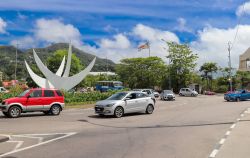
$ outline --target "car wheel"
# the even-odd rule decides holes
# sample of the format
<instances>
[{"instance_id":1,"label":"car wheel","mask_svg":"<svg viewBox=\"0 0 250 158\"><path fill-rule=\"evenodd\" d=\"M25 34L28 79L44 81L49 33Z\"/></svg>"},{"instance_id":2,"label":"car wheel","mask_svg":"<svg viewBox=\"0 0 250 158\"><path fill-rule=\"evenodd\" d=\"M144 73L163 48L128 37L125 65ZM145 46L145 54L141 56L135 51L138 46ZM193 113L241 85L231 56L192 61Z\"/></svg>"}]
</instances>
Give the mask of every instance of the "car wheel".
<instances>
[{"instance_id":1,"label":"car wheel","mask_svg":"<svg viewBox=\"0 0 250 158\"><path fill-rule=\"evenodd\" d=\"M50 113L53 115L59 115L61 111L61 107L58 105L53 105L50 110Z\"/></svg>"},{"instance_id":2,"label":"car wheel","mask_svg":"<svg viewBox=\"0 0 250 158\"><path fill-rule=\"evenodd\" d=\"M179 93L179 96L183 96L182 93Z\"/></svg>"},{"instance_id":3,"label":"car wheel","mask_svg":"<svg viewBox=\"0 0 250 158\"><path fill-rule=\"evenodd\" d=\"M97 114L101 117L104 117L104 114Z\"/></svg>"},{"instance_id":4,"label":"car wheel","mask_svg":"<svg viewBox=\"0 0 250 158\"><path fill-rule=\"evenodd\" d=\"M4 116L9 117L8 112L2 112Z\"/></svg>"},{"instance_id":5,"label":"car wheel","mask_svg":"<svg viewBox=\"0 0 250 158\"><path fill-rule=\"evenodd\" d=\"M119 118L123 116L124 112L123 108L119 106L120 107L116 107L114 111L114 116L117 118Z\"/></svg>"},{"instance_id":6,"label":"car wheel","mask_svg":"<svg viewBox=\"0 0 250 158\"><path fill-rule=\"evenodd\" d=\"M151 104L147 106L146 113L148 114L152 114L154 110L153 104L152 106Z\"/></svg>"},{"instance_id":7,"label":"car wheel","mask_svg":"<svg viewBox=\"0 0 250 158\"><path fill-rule=\"evenodd\" d=\"M191 96L194 97L195 96L192 92Z\"/></svg>"},{"instance_id":8,"label":"car wheel","mask_svg":"<svg viewBox=\"0 0 250 158\"><path fill-rule=\"evenodd\" d=\"M21 108L17 106L12 106L8 111L8 116L12 118L16 118L20 116L21 112Z\"/></svg>"}]
</instances>

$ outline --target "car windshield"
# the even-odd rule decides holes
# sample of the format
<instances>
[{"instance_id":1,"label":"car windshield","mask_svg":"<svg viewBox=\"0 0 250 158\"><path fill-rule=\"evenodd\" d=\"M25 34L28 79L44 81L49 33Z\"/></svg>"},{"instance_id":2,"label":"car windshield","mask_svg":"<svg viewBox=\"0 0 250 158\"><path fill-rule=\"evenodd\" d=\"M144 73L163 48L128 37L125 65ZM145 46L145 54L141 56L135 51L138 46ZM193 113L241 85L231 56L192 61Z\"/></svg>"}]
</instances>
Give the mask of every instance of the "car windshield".
<instances>
[{"instance_id":1,"label":"car windshield","mask_svg":"<svg viewBox=\"0 0 250 158\"><path fill-rule=\"evenodd\" d=\"M114 94L108 98L106 99L109 100L120 100L124 98L128 93L125 92L122 92Z\"/></svg>"},{"instance_id":2,"label":"car windshield","mask_svg":"<svg viewBox=\"0 0 250 158\"><path fill-rule=\"evenodd\" d=\"M171 94L172 94L174 93L170 90L164 90L164 93Z\"/></svg>"},{"instance_id":3,"label":"car windshield","mask_svg":"<svg viewBox=\"0 0 250 158\"><path fill-rule=\"evenodd\" d=\"M26 90L19 95L18 96L18 97L22 97L26 95L29 91L30 90Z\"/></svg>"}]
</instances>

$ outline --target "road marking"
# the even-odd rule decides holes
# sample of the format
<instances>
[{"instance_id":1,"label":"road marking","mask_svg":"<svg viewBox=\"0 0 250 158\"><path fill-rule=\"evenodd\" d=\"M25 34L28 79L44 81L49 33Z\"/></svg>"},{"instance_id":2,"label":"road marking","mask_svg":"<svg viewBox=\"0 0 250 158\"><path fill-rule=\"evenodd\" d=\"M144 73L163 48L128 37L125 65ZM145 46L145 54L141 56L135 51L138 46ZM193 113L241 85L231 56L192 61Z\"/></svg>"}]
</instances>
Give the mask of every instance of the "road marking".
<instances>
[{"instance_id":1,"label":"road marking","mask_svg":"<svg viewBox=\"0 0 250 158\"><path fill-rule=\"evenodd\" d=\"M224 138L222 138L219 143L220 145L224 144L224 143L226 139Z\"/></svg>"},{"instance_id":2,"label":"road marking","mask_svg":"<svg viewBox=\"0 0 250 158\"><path fill-rule=\"evenodd\" d=\"M230 135L231 131L227 131L225 135L228 136Z\"/></svg>"},{"instance_id":3,"label":"road marking","mask_svg":"<svg viewBox=\"0 0 250 158\"><path fill-rule=\"evenodd\" d=\"M229 130L226 132L224 136L215 147L214 149L209 156L209 158L215 158L220 149L225 142L227 138L228 138L232 131L235 127L237 123L241 120L242 117L244 117L244 113L250 113L250 108L248 108L248 109L241 113L239 118L237 118L235 123L231 125Z\"/></svg>"},{"instance_id":4,"label":"road marking","mask_svg":"<svg viewBox=\"0 0 250 158\"><path fill-rule=\"evenodd\" d=\"M16 150L21 147L21 146L23 143L23 141L6 141L9 143L17 143L17 144L14 149L15 150Z\"/></svg>"},{"instance_id":5,"label":"road marking","mask_svg":"<svg viewBox=\"0 0 250 158\"><path fill-rule=\"evenodd\" d=\"M236 124L235 123L230 127L231 129L235 128Z\"/></svg>"},{"instance_id":6,"label":"road marking","mask_svg":"<svg viewBox=\"0 0 250 158\"><path fill-rule=\"evenodd\" d=\"M218 152L217 148L216 150L215 148L210 155L209 158L214 158Z\"/></svg>"},{"instance_id":7,"label":"road marking","mask_svg":"<svg viewBox=\"0 0 250 158\"><path fill-rule=\"evenodd\" d=\"M18 149L5 153L1 155L0 156L1 157L16 153L22 151L26 150L39 146L46 144L62 139L76 134L76 132L73 132L69 133L60 133L61 134L66 134L63 136L52 139L49 140L44 142L41 142L37 144L33 145L23 148ZM48 134L29 134L31 135L55 135L59 133L47 133ZM30 135L28 134L25 134L23 135L20 136L25 136Z\"/></svg>"}]
</instances>

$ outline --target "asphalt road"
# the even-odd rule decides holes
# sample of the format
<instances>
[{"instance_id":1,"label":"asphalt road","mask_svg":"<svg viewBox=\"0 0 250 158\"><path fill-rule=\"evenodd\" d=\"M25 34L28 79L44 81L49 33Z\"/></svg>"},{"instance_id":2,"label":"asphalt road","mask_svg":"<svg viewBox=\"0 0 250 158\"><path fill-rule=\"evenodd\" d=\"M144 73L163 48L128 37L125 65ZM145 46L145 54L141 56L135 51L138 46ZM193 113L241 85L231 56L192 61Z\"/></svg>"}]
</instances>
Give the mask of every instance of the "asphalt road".
<instances>
[{"instance_id":1,"label":"asphalt road","mask_svg":"<svg viewBox=\"0 0 250 158\"><path fill-rule=\"evenodd\" d=\"M229 128L236 120L239 117L240 113L250 106L249 101L237 102L225 102L222 96L199 96L194 98L190 97L177 97L175 101L157 101L156 108L152 115L142 114L133 114L127 115L121 118L105 117L100 117L94 114L94 110L72 109L63 111L60 116L46 116L40 113L26 114L17 119L11 119L0 116L0 134L10 135L12 139L8 142L0 143L0 154L6 158L76 158L167 158L207 158L217 143Z\"/></svg>"}]
</instances>

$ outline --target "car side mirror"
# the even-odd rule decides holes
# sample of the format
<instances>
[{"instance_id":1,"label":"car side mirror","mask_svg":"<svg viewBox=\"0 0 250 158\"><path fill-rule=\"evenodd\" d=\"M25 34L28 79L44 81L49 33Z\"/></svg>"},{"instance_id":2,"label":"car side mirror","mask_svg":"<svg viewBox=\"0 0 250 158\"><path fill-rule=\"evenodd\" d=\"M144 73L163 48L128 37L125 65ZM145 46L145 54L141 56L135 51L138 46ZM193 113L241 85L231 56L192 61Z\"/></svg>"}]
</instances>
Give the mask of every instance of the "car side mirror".
<instances>
[{"instance_id":1,"label":"car side mirror","mask_svg":"<svg viewBox=\"0 0 250 158\"><path fill-rule=\"evenodd\" d=\"M124 101L131 100L131 98L125 98Z\"/></svg>"}]
</instances>

